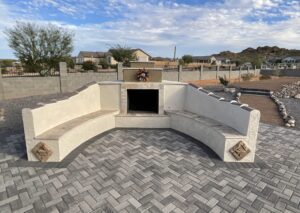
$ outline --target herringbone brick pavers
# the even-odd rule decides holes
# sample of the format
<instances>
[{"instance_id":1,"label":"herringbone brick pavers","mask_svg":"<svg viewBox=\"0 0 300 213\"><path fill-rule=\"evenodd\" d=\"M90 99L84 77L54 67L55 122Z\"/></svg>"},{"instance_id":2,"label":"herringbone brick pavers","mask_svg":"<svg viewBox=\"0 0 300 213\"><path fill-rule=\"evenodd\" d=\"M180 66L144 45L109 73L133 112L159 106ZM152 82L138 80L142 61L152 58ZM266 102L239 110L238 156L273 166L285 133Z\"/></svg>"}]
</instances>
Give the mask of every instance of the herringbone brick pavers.
<instances>
[{"instance_id":1,"label":"herringbone brick pavers","mask_svg":"<svg viewBox=\"0 0 300 213\"><path fill-rule=\"evenodd\" d=\"M85 146L79 148L71 158L59 164L41 164L33 163L20 159L24 153L24 141L22 133L12 135L4 129L0 134L0 212L108 212L277 212L300 212L300 132L262 124L259 131L259 143L257 149L257 162L253 164L222 163L214 153L200 143L186 136L171 130L163 129L158 130L130 129L117 129L91 141Z\"/></svg>"}]
</instances>

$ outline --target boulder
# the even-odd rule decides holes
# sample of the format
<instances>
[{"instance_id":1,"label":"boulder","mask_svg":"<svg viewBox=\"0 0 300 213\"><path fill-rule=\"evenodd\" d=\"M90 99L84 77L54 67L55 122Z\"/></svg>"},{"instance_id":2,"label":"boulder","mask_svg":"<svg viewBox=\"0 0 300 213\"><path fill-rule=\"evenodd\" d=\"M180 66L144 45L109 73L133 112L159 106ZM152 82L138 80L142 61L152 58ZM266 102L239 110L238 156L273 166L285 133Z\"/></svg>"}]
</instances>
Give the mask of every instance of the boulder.
<instances>
[{"instance_id":1,"label":"boulder","mask_svg":"<svg viewBox=\"0 0 300 213\"><path fill-rule=\"evenodd\" d=\"M293 97L296 99L300 99L300 93L296 95Z\"/></svg>"},{"instance_id":2,"label":"boulder","mask_svg":"<svg viewBox=\"0 0 300 213\"><path fill-rule=\"evenodd\" d=\"M291 124L295 124L295 120L291 119L287 121L289 122L287 123Z\"/></svg>"},{"instance_id":3,"label":"boulder","mask_svg":"<svg viewBox=\"0 0 300 213\"><path fill-rule=\"evenodd\" d=\"M224 92L227 92L232 94L236 92L236 88L224 88Z\"/></svg>"}]
</instances>

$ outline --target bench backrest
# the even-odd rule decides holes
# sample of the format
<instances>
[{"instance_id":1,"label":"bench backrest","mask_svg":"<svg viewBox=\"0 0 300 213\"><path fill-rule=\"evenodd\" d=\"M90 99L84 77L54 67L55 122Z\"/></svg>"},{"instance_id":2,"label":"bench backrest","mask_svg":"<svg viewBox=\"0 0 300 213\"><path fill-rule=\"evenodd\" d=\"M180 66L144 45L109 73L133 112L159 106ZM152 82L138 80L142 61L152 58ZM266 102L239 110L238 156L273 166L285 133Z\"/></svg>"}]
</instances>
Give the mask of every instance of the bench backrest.
<instances>
[{"instance_id":1,"label":"bench backrest","mask_svg":"<svg viewBox=\"0 0 300 213\"><path fill-rule=\"evenodd\" d=\"M241 107L241 105L237 103L231 103L230 101L218 100L221 98L215 95L214 95L208 91L202 89L198 89L193 86L189 85L186 91L185 110L207 117L215 120L221 123L231 127L244 135L248 135L248 132L250 127L252 114L259 114L259 111L252 109L248 107Z\"/></svg>"},{"instance_id":2,"label":"bench backrest","mask_svg":"<svg viewBox=\"0 0 300 213\"><path fill-rule=\"evenodd\" d=\"M97 111L101 109L100 104L100 88L98 84L94 84L89 86L83 90L75 92L78 93L66 99L62 100L52 103L44 104L46 105L33 109L23 109L23 119L24 125L27 129L31 129L31 135L36 136L52 128L68 121L87 114ZM31 126L31 128L27 128Z\"/></svg>"}]
</instances>

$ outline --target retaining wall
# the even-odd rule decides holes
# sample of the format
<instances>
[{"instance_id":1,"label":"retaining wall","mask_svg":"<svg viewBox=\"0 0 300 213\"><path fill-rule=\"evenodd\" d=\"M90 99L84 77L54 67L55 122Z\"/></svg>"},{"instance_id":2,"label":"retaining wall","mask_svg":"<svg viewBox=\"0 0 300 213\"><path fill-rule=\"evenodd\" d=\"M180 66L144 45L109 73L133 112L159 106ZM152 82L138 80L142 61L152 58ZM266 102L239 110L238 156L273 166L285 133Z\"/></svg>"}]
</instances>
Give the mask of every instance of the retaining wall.
<instances>
[{"instance_id":1,"label":"retaining wall","mask_svg":"<svg viewBox=\"0 0 300 213\"><path fill-rule=\"evenodd\" d=\"M300 77L300 70L298 69L289 69L287 70L261 70L261 74L264 75L274 75L279 76L277 75L292 77Z\"/></svg>"}]
</instances>

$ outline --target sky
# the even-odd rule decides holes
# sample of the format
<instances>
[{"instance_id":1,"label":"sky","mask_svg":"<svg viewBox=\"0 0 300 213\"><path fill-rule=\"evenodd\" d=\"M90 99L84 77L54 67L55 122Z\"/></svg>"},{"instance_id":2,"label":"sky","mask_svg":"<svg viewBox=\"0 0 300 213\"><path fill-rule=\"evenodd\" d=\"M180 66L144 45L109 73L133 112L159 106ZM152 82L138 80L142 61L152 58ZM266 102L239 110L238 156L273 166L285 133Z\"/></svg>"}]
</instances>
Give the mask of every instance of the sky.
<instances>
[{"instance_id":1,"label":"sky","mask_svg":"<svg viewBox=\"0 0 300 213\"><path fill-rule=\"evenodd\" d=\"M14 58L13 50L8 47L7 39L3 31L11 27L18 21L30 22L43 25L51 23L67 29L74 33L74 47L73 56L77 55L79 51L106 51L112 46L119 44L133 48L141 48L153 56L173 57L174 46L176 45L178 58L184 54L199 55L208 55L226 50L238 52L248 47L268 46L277 46L292 49L300 49L300 0L175 0L171 1L167 0L25 0L0 0L0 58Z\"/></svg>"}]
</instances>

